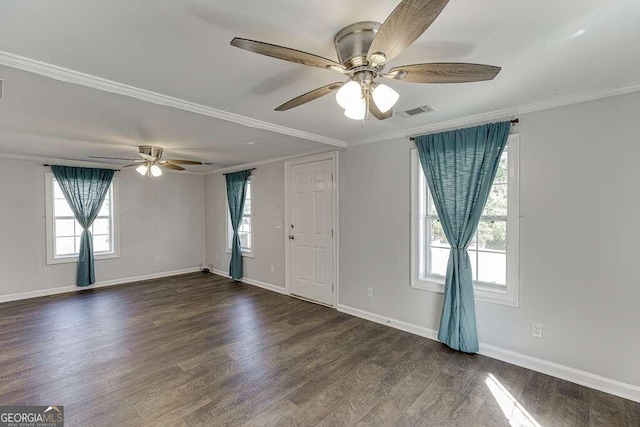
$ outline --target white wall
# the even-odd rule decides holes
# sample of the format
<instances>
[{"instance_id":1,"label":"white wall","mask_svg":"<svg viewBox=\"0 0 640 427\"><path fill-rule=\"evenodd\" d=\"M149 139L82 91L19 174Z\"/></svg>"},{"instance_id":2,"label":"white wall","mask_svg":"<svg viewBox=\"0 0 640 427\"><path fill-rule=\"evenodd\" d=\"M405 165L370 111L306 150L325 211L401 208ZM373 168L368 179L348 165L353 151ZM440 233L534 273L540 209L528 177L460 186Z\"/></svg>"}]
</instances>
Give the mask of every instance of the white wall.
<instances>
[{"instance_id":1,"label":"white wall","mask_svg":"<svg viewBox=\"0 0 640 427\"><path fill-rule=\"evenodd\" d=\"M284 224L282 229L276 229L276 222L284 223L284 162L278 162L257 167L252 174L252 197L254 244L254 257L244 257L244 277L273 285L281 288L285 288L284 273ZM206 175L205 182L206 208L207 252L207 262L212 264L214 268L229 273L230 256L226 248L226 220L227 216L225 179L223 174ZM271 273L271 266L275 268Z\"/></svg>"},{"instance_id":2,"label":"white wall","mask_svg":"<svg viewBox=\"0 0 640 427\"><path fill-rule=\"evenodd\" d=\"M204 179L203 175L168 173L156 179L142 178L134 170L124 170L116 174L120 177L120 230L121 258L96 261L96 281L104 281L196 267L205 259L204 212ZM49 169L36 162L0 159L0 297L6 295L75 285L76 263L50 265L51 275L46 277L42 274L46 265L44 172ZM160 264L153 263L156 256L160 257Z\"/></svg>"},{"instance_id":3,"label":"white wall","mask_svg":"<svg viewBox=\"0 0 640 427\"><path fill-rule=\"evenodd\" d=\"M520 125L513 131L520 134L520 288L519 309L479 301L476 305L479 337L482 342L635 385L640 386L638 359L640 352L640 281L637 267L640 257L640 120L640 92L520 116ZM438 329L442 295L410 288L410 142L404 139L343 150L340 155L340 304L346 305L431 329ZM543 322L544 339L531 337L531 321ZM373 287L374 298L366 298L367 286Z\"/></svg>"}]
</instances>

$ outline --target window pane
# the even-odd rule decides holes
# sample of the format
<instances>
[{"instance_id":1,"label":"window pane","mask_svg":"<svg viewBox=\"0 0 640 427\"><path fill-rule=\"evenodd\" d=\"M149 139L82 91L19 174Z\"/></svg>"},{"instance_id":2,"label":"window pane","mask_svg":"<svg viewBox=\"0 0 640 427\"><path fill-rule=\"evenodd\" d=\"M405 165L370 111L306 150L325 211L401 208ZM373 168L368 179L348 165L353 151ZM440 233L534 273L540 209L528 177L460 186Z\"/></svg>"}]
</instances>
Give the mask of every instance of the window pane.
<instances>
[{"instance_id":1,"label":"window pane","mask_svg":"<svg viewBox=\"0 0 640 427\"><path fill-rule=\"evenodd\" d=\"M477 252L473 251L468 251L468 253L470 260L472 271L472 278L475 282L477 279Z\"/></svg>"},{"instance_id":2,"label":"window pane","mask_svg":"<svg viewBox=\"0 0 640 427\"><path fill-rule=\"evenodd\" d=\"M247 199L246 201L245 199L244 211L243 209L243 214L247 215L251 213L251 200Z\"/></svg>"},{"instance_id":3,"label":"window pane","mask_svg":"<svg viewBox=\"0 0 640 427\"><path fill-rule=\"evenodd\" d=\"M243 217L241 222L239 232L251 232L251 230L250 217Z\"/></svg>"},{"instance_id":4,"label":"window pane","mask_svg":"<svg viewBox=\"0 0 640 427\"><path fill-rule=\"evenodd\" d=\"M438 220L433 219L429 219L430 228L431 232L428 241L428 246L440 246L448 248L450 247L443 230L441 222Z\"/></svg>"},{"instance_id":5,"label":"window pane","mask_svg":"<svg viewBox=\"0 0 640 427\"><path fill-rule=\"evenodd\" d=\"M478 246L479 250L506 251L506 221L483 221L485 220L479 222L478 231Z\"/></svg>"},{"instance_id":6,"label":"window pane","mask_svg":"<svg viewBox=\"0 0 640 427\"><path fill-rule=\"evenodd\" d=\"M55 219L55 233L56 237L70 236L74 236L74 227L75 219Z\"/></svg>"},{"instance_id":7,"label":"window pane","mask_svg":"<svg viewBox=\"0 0 640 427\"><path fill-rule=\"evenodd\" d=\"M55 256L66 255L71 255L76 254L74 244L75 237L59 237L61 238L56 238L55 243Z\"/></svg>"},{"instance_id":8,"label":"window pane","mask_svg":"<svg viewBox=\"0 0 640 427\"><path fill-rule=\"evenodd\" d=\"M76 219L75 222L75 235L78 237L82 235L83 229L79 222Z\"/></svg>"},{"instance_id":9,"label":"window pane","mask_svg":"<svg viewBox=\"0 0 640 427\"><path fill-rule=\"evenodd\" d=\"M54 199L54 216L58 217L60 216L64 216L73 217L74 215L71 209L65 199Z\"/></svg>"},{"instance_id":10,"label":"window pane","mask_svg":"<svg viewBox=\"0 0 640 427\"><path fill-rule=\"evenodd\" d=\"M251 179L248 179L246 189L246 195L245 200L249 200L253 197L251 197L252 190Z\"/></svg>"},{"instance_id":11,"label":"window pane","mask_svg":"<svg viewBox=\"0 0 640 427\"><path fill-rule=\"evenodd\" d=\"M477 242L478 232L477 229L467 249L470 251L475 250L477 250Z\"/></svg>"},{"instance_id":12,"label":"window pane","mask_svg":"<svg viewBox=\"0 0 640 427\"><path fill-rule=\"evenodd\" d=\"M433 198L430 192L429 191L428 198L428 214L431 215L437 215L437 210L436 212L434 201L433 203Z\"/></svg>"},{"instance_id":13,"label":"window pane","mask_svg":"<svg viewBox=\"0 0 640 427\"><path fill-rule=\"evenodd\" d=\"M98 235L106 235L110 234L109 227L109 218L97 218L96 220L95 218L92 228L92 233Z\"/></svg>"},{"instance_id":14,"label":"window pane","mask_svg":"<svg viewBox=\"0 0 640 427\"><path fill-rule=\"evenodd\" d=\"M64 195L59 185L55 179L54 179L52 184L53 184L54 199L64 199Z\"/></svg>"},{"instance_id":15,"label":"window pane","mask_svg":"<svg viewBox=\"0 0 640 427\"><path fill-rule=\"evenodd\" d=\"M93 238L93 246L94 252L110 252L110 248L109 235L94 235Z\"/></svg>"},{"instance_id":16,"label":"window pane","mask_svg":"<svg viewBox=\"0 0 640 427\"><path fill-rule=\"evenodd\" d=\"M250 238L248 233L239 232L239 235L241 243L241 247L246 248L248 248Z\"/></svg>"},{"instance_id":17,"label":"window pane","mask_svg":"<svg viewBox=\"0 0 640 427\"><path fill-rule=\"evenodd\" d=\"M494 184L491 189L488 199L483 212L483 215L494 216L507 216L507 184Z\"/></svg>"},{"instance_id":18,"label":"window pane","mask_svg":"<svg viewBox=\"0 0 640 427\"><path fill-rule=\"evenodd\" d=\"M506 254L502 253L494 253L478 252L478 281L488 283L492 283L500 285L506 285Z\"/></svg>"},{"instance_id":19,"label":"window pane","mask_svg":"<svg viewBox=\"0 0 640 427\"><path fill-rule=\"evenodd\" d=\"M503 183L507 183L508 177L508 155L506 149L502 154L494 182L494 184Z\"/></svg>"},{"instance_id":20,"label":"window pane","mask_svg":"<svg viewBox=\"0 0 640 427\"><path fill-rule=\"evenodd\" d=\"M435 248L429 248L429 270L428 274L436 275L445 276L446 274L448 259L450 251L449 249Z\"/></svg>"},{"instance_id":21,"label":"window pane","mask_svg":"<svg viewBox=\"0 0 640 427\"><path fill-rule=\"evenodd\" d=\"M81 236L76 236L75 239L75 252L76 254L79 253L80 246Z\"/></svg>"},{"instance_id":22,"label":"window pane","mask_svg":"<svg viewBox=\"0 0 640 427\"><path fill-rule=\"evenodd\" d=\"M110 201L108 196L107 196L104 201L99 212L98 216L102 217L103 216L107 217L110 216Z\"/></svg>"}]
</instances>

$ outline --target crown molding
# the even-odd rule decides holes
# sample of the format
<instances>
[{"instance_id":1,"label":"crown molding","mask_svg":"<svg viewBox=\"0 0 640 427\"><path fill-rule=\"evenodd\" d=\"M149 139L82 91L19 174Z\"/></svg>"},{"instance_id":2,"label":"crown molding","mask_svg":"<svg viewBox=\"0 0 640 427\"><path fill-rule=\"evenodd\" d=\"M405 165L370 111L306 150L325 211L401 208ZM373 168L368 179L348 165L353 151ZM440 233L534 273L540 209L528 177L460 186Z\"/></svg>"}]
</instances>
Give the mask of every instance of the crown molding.
<instances>
[{"instance_id":1,"label":"crown molding","mask_svg":"<svg viewBox=\"0 0 640 427\"><path fill-rule=\"evenodd\" d=\"M182 171L176 171L165 169L164 173L183 175L212 175L243 170L269 164L321 154L333 151L335 151L335 148L326 148L315 149L279 157L273 158L207 171L192 171L188 170ZM96 162L72 159L67 159L28 155L20 155L5 153L0 153L0 159L20 161L25 161L43 164L56 164L65 166L84 167L112 169L120 172L127 171L120 166L109 163ZM134 171L134 169L129 170Z\"/></svg>"},{"instance_id":2,"label":"crown molding","mask_svg":"<svg viewBox=\"0 0 640 427\"><path fill-rule=\"evenodd\" d=\"M621 87L582 93L494 111L436 123L347 142L255 119L139 88L124 84L6 52L0 50L0 65L44 76L53 79L102 91L126 96L146 102L177 109L250 127L321 143L338 148L354 147L440 131L519 115L615 96L632 93L640 91L640 82ZM270 159L266 162L285 160L289 158ZM204 173L218 173L217 170Z\"/></svg>"},{"instance_id":3,"label":"crown molding","mask_svg":"<svg viewBox=\"0 0 640 427\"><path fill-rule=\"evenodd\" d=\"M640 82L626 86L590 92L537 102L516 107L512 107L494 111L436 123L381 135L349 142L348 146L353 147L409 137L453 129L464 126L479 124L486 122L500 119L515 118L515 116L550 109L621 95L632 93L640 91Z\"/></svg>"},{"instance_id":4,"label":"crown molding","mask_svg":"<svg viewBox=\"0 0 640 427\"><path fill-rule=\"evenodd\" d=\"M54 164L57 165L77 167L112 169L118 172L127 171L120 166L109 163L86 161L82 160L68 159L27 155L20 155L4 153L0 153L0 159L31 162L35 163L39 163L44 167L45 164L50 165ZM191 171L187 170L183 171L178 171L167 169L163 169L163 173L186 175L198 175L203 176L206 172ZM130 171L134 171L133 167Z\"/></svg>"},{"instance_id":5,"label":"crown molding","mask_svg":"<svg viewBox=\"0 0 640 427\"><path fill-rule=\"evenodd\" d=\"M102 91L126 96L158 105L165 106L254 128L260 129L343 148L347 146L347 142L263 121L221 110L162 94L131 86L77 71L6 52L0 50L0 65L40 75L56 80L87 87Z\"/></svg>"},{"instance_id":6,"label":"crown molding","mask_svg":"<svg viewBox=\"0 0 640 427\"><path fill-rule=\"evenodd\" d=\"M264 165L274 163L287 161L288 160L297 159L310 156L327 153L327 152L336 151L335 148L323 148L319 149L315 149L293 154L275 158L267 159L249 163L227 167L205 172L204 175L212 175L233 172L253 168Z\"/></svg>"}]
</instances>

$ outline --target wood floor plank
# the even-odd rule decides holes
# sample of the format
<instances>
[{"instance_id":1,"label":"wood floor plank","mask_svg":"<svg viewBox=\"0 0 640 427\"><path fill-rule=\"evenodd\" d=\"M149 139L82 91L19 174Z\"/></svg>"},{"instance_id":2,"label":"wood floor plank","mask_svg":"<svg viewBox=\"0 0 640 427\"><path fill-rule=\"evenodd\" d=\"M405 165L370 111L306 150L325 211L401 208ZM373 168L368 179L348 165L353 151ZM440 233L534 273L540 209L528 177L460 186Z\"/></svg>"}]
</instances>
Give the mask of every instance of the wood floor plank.
<instances>
[{"instance_id":1,"label":"wood floor plank","mask_svg":"<svg viewBox=\"0 0 640 427\"><path fill-rule=\"evenodd\" d=\"M121 426L244 425L248 426L355 425L361 426L432 425L499 426L512 424L522 409L540 425L611 426L640 425L640 404L488 358L456 352L436 342L340 313L334 310L217 276L198 273L16 302L0 304L0 405L18 404L65 405L66 426Z\"/></svg>"}]
</instances>

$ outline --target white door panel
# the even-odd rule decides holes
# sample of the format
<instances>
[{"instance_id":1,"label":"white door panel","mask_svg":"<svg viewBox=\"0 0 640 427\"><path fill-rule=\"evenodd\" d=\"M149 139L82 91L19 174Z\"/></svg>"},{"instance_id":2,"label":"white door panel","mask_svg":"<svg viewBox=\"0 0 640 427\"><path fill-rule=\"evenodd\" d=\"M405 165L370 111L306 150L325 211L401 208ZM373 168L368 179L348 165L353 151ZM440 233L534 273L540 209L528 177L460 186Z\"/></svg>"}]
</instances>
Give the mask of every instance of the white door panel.
<instances>
[{"instance_id":1,"label":"white door panel","mask_svg":"<svg viewBox=\"0 0 640 427\"><path fill-rule=\"evenodd\" d=\"M292 166L289 173L290 221L289 228L291 293L312 300L331 305L334 301L333 267L333 163L331 159Z\"/></svg>"}]
</instances>

